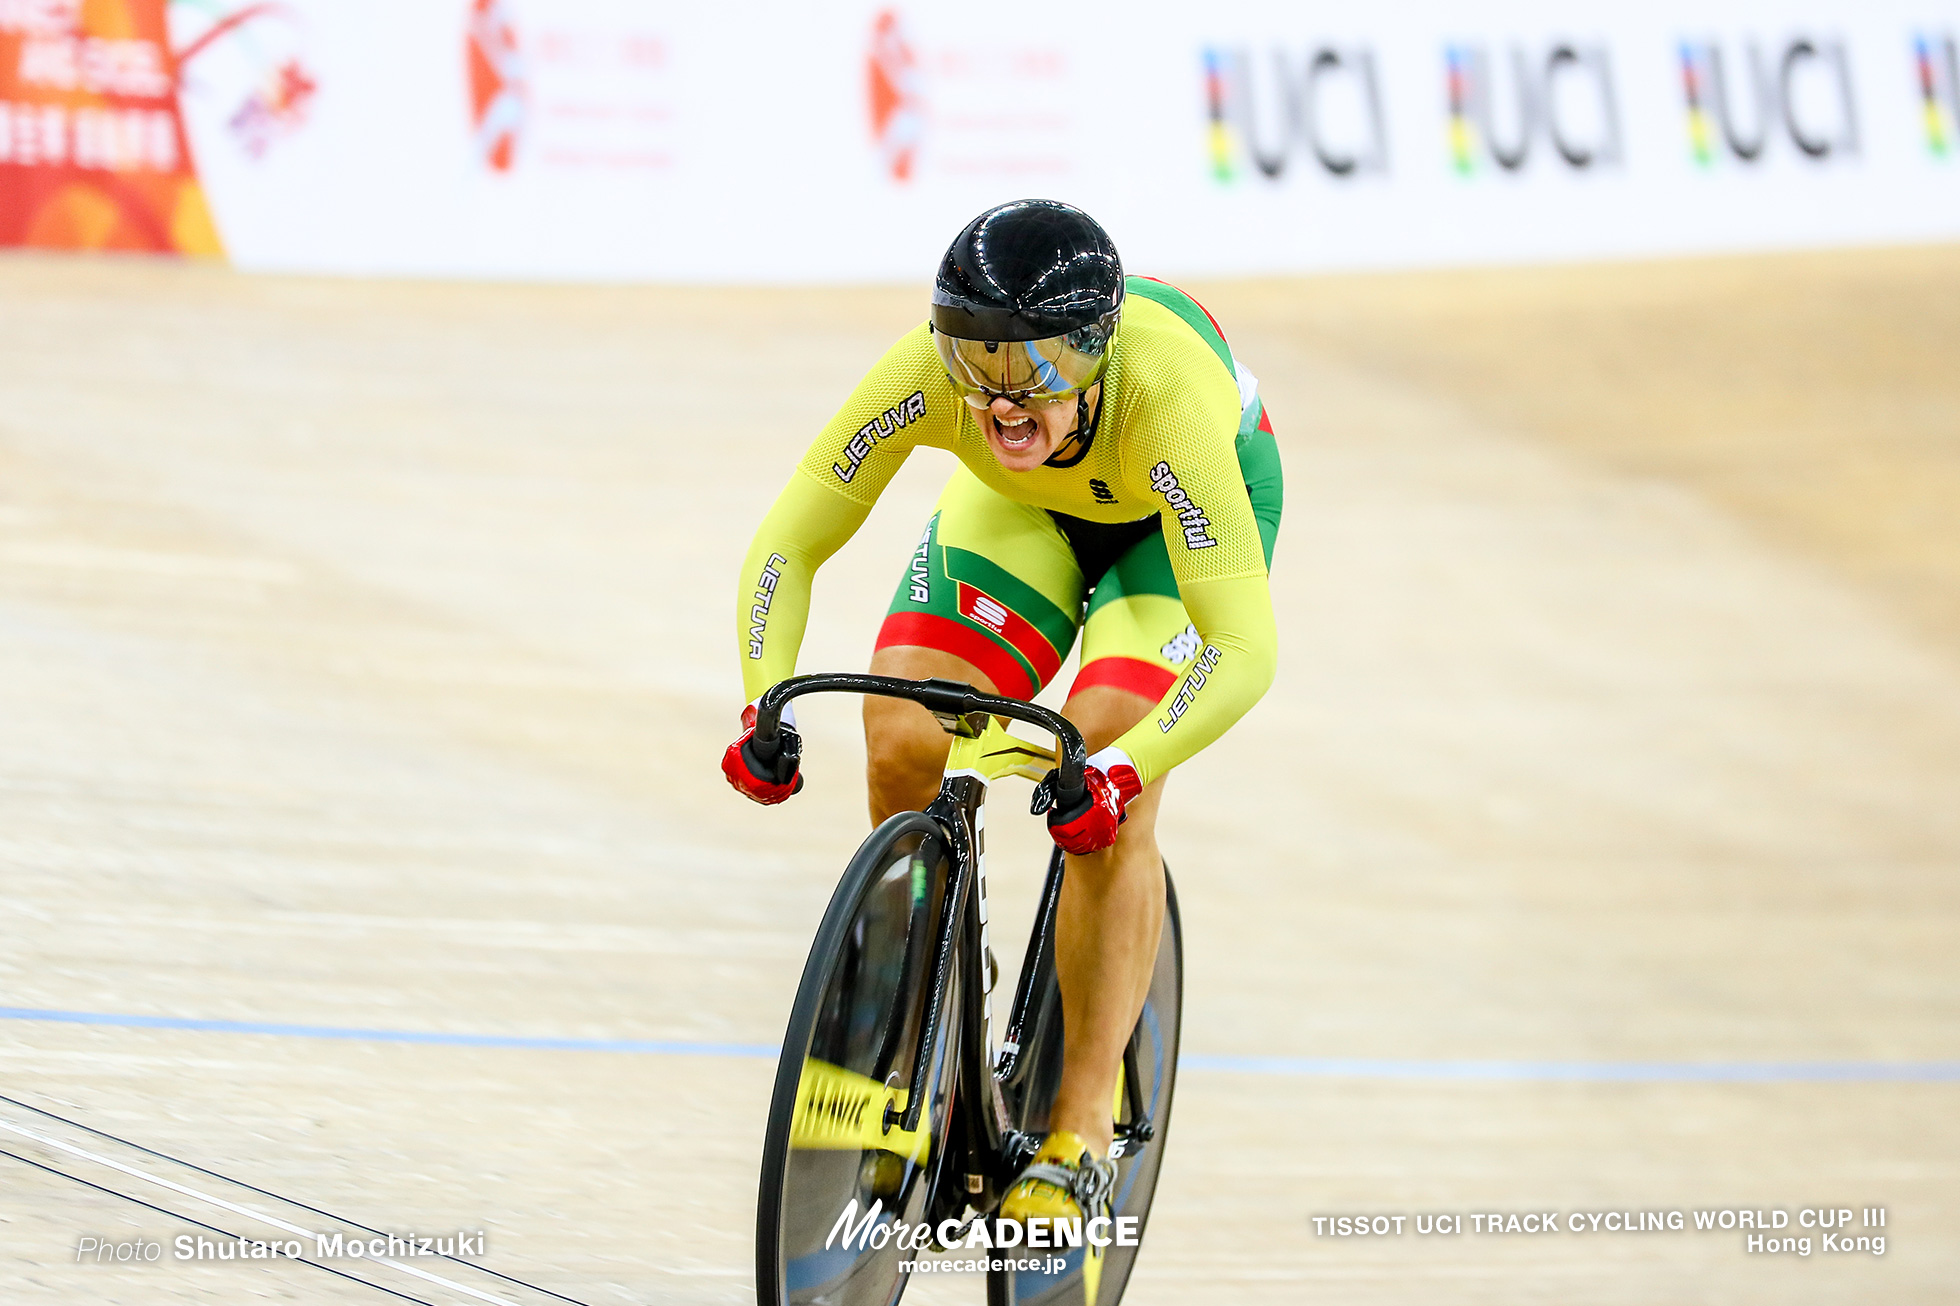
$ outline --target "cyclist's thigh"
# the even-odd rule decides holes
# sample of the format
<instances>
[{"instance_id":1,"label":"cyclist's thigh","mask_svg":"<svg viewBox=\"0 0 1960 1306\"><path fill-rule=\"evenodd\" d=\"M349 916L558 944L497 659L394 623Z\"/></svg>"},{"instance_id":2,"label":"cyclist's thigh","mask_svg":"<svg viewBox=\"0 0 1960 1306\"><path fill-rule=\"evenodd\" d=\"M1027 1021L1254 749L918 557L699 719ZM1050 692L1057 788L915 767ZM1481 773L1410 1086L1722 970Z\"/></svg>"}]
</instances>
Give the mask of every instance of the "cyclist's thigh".
<instances>
[{"instance_id":1,"label":"cyclist's thigh","mask_svg":"<svg viewBox=\"0 0 1960 1306\"><path fill-rule=\"evenodd\" d=\"M1101 579L1091 597L1083 629L1081 667L1069 692L1071 704L1091 690L1121 690L1134 698L1131 725L1159 701L1200 650L1201 642L1182 604L1162 535L1153 533L1127 550Z\"/></svg>"},{"instance_id":2,"label":"cyclist's thigh","mask_svg":"<svg viewBox=\"0 0 1960 1306\"><path fill-rule=\"evenodd\" d=\"M1056 674L1074 641L1081 609L1082 574L1066 541L1048 513L1013 501L986 486L962 466L947 484L899 583L876 644L879 651L913 646L953 655L978 668L1001 694L1029 700Z\"/></svg>"},{"instance_id":3,"label":"cyclist's thigh","mask_svg":"<svg viewBox=\"0 0 1960 1306\"><path fill-rule=\"evenodd\" d=\"M895 811L922 808L936 792L952 739L923 705L906 699L867 695L862 702L868 780L874 825ZM942 650L914 645L888 645L875 650L870 663L871 674L910 680L940 679L970 684L985 692L998 692L989 674L967 659Z\"/></svg>"}]
</instances>

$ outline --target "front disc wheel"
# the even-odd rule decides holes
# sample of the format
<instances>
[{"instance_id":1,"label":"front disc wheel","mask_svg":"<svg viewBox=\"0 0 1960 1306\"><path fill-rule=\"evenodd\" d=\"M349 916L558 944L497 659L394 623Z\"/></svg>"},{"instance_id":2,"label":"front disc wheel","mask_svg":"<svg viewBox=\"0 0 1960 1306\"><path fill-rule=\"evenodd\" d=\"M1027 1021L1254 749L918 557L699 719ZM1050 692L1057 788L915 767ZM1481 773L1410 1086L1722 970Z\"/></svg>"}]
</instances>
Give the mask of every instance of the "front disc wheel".
<instances>
[{"instance_id":1,"label":"front disc wheel","mask_svg":"<svg viewBox=\"0 0 1960 1306\"><path fill-rule=\"evenodd\" d=\"M760 1306L893 1306L906 1285L899 1265L926 1253L914 1238L944 1164L958 1060L958 966L951 966L936 1014L928 1011L936 940L950 880L950 857L937 823L917 812L897 814L872 833L840 880L812 947L786 1030L765 1137L757 1225L757 1293ZM934 1025L924 1101L915 1129L905 1130L902 1120L927 1021Z\"/></svg>"}]
</instances>

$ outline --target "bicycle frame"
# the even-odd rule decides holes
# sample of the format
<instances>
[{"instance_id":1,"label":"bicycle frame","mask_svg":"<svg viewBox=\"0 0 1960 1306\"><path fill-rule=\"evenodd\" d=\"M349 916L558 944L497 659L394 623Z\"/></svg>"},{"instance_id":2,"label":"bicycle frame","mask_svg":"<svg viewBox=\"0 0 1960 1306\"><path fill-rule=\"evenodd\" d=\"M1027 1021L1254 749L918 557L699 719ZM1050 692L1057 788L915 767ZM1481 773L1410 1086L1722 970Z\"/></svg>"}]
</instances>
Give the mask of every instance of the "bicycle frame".
<instances>
[{"instance_id":1,"label":"bicycle frame","mask_svg":"<svg viewBox=\"0 0 1960 1306\"><path fill-rule=\"evenodd\" d=\"M1053 967L1052 948L1061 881L1054 864L1063 856L1058 848L1055 853L1037 913L1011 1011L1010 1021L994 1069L994 1078L1000 1086L1017 1086L1031 1071L1022 1059L1027 1040L1035 1034L1026 1027L1039 999L1038 984ZM1137 1154L1155 1135L1155 1124L1145 1108L1140 1089L1141 1079L1134 1039L1124 1048L1120 1086L1129 1119L1116 1125L1109 1156L1114 1159ZM1010 1145L1008 1152L1015 1172L1034 1154L1035 1141L1029 1138L1018 1154Z\"/></svg>"},{"instance_id":2,"label":"bicycle frame","mask_svg":"<svg viewBox=\"0 0 1960 1306\"><path fill-rule=\"evenodd\" d=\"M817 692L849 692L907 699L925 705L954 738L939 793L924 812L939 825L951 853L951 879L932 938L927 1007L902 1111L889 1101L884 1109L883 1130L916 1131L926 1099L940 1016L958 951L966 960L958 991L961 1004L957 1122L963 1137L959 1192L934 1194L935 1207L951 1200L983 1212L992 1208L1034 1148L1011 1130L999 1084L1020 1053L1017 1040L1004 1045L998 1067L990 1057L992 991L995 975L986 910L984 800L991 781L1013 773L1039 780L1054 766L1058 802L1072 805L1082 794L1086 748L1078 730L1057 712L1028 702L980 693L969 685L945 680L914 681L866 674L834 673L800 677L774 685L759 701L755 738L765 757L779 738L781 709L794 698ZM999 717L1031 723L1057 737L1059 755L1011 736L996 722ZM1030 992L1024 975L1011 1029L1018 1038ZM1052 922L1053 901L1045 901L1041 923Z\"/></svg>"}]
</instances>

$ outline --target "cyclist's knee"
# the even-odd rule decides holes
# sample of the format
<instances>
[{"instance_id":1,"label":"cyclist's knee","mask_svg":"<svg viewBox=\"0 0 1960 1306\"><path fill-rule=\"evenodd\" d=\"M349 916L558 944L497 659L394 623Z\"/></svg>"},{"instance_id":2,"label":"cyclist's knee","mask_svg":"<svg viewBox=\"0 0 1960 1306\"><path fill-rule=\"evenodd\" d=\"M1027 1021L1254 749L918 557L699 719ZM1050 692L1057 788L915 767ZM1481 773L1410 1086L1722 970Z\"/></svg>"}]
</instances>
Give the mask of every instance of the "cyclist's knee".
<instances>
[{"instance_id":1,"label":"cyclist's knee","mask_svg":"<svg viewBox=\"0 0 1960 1306\"><path fill-rule=\"evenodd\" d=\"M1096 685L1082 689L1071 696L1064 708L1064 714L1082 732L1086 745L1092 753L1106 747L1146 717L1155 705L1154 701L1128 690L1108 685Z\"/></svg>"},{"instance_id":2,"label":"cyclist's knee","mask_svg":"<svg viewBox=\"0 0 1960 1306\"><path fill-rule=\"evenodd\" d=\"M899 811L920 809L929 803L938 790L950 739L924 707L908 701L867 697L864 711L866 742L868 799L874 824Z\"/></svg>"},{"instance_id":3,"label":"cyclist's knee","mask_svg":"<svg viewBox=\"0 0 1960 1306\"><path fill-rule=\"evenodd\" d=\"M950 740L926 708L912 701L869 696L864 699L868 792L871 818L876 824L895 812L920 809L929 804L938 791ZM893 645L877 649L870 663L871 673L909 679L945 678L971 684L985 692L995 692L994 685L977 666L951 653L921 646Z\"/></svg>"}]
</instances>

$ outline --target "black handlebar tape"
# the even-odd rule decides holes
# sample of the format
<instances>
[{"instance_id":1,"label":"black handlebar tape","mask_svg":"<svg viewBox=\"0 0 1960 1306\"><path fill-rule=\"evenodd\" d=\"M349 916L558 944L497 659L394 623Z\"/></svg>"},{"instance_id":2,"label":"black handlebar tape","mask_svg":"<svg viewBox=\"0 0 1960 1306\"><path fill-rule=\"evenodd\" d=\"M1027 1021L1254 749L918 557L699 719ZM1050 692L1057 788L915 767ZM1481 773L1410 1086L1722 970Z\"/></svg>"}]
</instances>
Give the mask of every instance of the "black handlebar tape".
<instances>
[{"instance_id":1,"label":"black handlebar tape","mask_svg":"<svg viewBox=\"0 0 1960 1306\"><path fill-rule=\"evenodd\" d=\"M792 698L796 696L794 692L781 692L796 685L798 681L788 680L771 687L758 701L757 718L752 742L761 750L766 749L772 753L779 747L780 717L783 709Z\"/></svg>"},{"instance_id":2,"label":"black handlebar tape","mask_svg":"<svg viewBox=\"0 0 1960 1306\"><path fill-rule=\"evenodd\" d=\"M761 730L761 714L758 713L757 729L749 742L750 750L765 767L773 768L781 755L785 742L779 728L772 731L766 739Z\"/></svg>"},{"instance_id":3,"label":"black handlebar tape","mask_svg":"<svg viewBox=\"0 0 1960 1306\"><path fill-rule=\"evenodd\" d=\"M917 681L860 673L819 673L780 681L764 693L758 703L757 719L752 744L759 757L776 753L780 748L780 717L783 707L796 697L816 692L847 692L910 699L934 711L960 715L982 712L1032 724L1055 736L1058 746L1056 797L1072 807L1081 802L1085 791L1086 746L1078 730L1056 712L1032 703L981 693L969 684L941 679Z\"/></svg>"}]
</instances>

